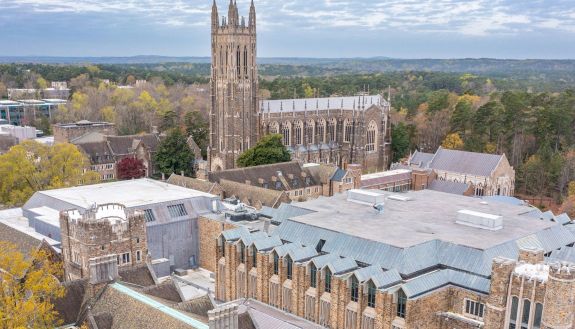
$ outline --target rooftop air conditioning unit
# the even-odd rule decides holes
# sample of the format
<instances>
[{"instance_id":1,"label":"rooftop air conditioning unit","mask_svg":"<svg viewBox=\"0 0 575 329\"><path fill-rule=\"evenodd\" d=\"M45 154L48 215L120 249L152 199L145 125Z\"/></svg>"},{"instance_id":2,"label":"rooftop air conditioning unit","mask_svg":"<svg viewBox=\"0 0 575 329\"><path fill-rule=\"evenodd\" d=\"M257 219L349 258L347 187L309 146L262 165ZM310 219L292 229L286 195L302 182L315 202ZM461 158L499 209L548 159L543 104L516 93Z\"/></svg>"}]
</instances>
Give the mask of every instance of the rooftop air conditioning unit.
<instances>
[{"instance_id":1,"label":"rooftop air conditioning unit","mask_svg":"<svg viewBox=\"0 0 575 329\"><path fill-rule=\"evenodd\" d=\"M463 225L494 231L499 230L503 228L503 220L502 216L484 213L468 210L461 210L457 212L457 216L456 223Z\"/></svg>"}]
</instances>

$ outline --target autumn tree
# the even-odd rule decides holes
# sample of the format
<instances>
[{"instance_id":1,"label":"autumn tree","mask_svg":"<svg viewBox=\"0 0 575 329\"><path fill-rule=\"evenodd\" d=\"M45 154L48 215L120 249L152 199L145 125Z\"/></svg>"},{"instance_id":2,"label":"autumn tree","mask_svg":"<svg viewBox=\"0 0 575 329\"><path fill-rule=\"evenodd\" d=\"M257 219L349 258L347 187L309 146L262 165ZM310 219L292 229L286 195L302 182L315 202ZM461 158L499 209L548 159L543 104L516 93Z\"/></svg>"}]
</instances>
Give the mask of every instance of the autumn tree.
<instances>
[{"instance_id":1,"label":"autumn tree","mask_svg":"<svg viewBox=\"0 0 575 329\"><path fill-rule=\"evenodd\" d=\"M65 292L63 287L57 279L62 273L61 263L54 263L50 261L48 253L40 249L33 252L30 257L26 257L11 244L4 242L0 242L0 281L2 289L0 295L0 328L50 328L57 327L62 324L54 307L52 301L63 297Z\"/></svg>"},{"instance_id":2,"label":"autumn tree","mask_svg":"<svg viewBox=\"0 0 575 329\"><path fill-rule=\"evenodd\" d=\"M138 159L134 157L126 157L119 162L117 166L117 175L118 179L123 180L136 179L140 178L145 177L146 173L146 169L142 160Z\"/></svg>"},{"instance_id":3,"label":"autumn tree","mask_svg":"<svg viewBox=\"0 0 575 329\"><path fill-rule=\"evenodd\" d=\"M58 144L51 147L32 141L26 141L16 146L12 147L10 151L0 156L0 202L9 205L20 205L27 201L32 194L37 191L67 187L99 182L100 177L96 172L84 170L90 165L88 160L73 144Z\"/></svg>"},{"instance_id":4,"label":"autumn tree","mask_svg":"<svg viewBox=\"0 0 575 329\"><path fill-rule=\"evenodd\" d=\"M168 175L175 173L179 174L183 171L185 175L191 176L194 174L194 170L193 166L195 158L193 152L187 142L186 138L179 129L173 129L168 132L166 137L160 142L157 153L155 154L154 161L161 173Z\"/></svg>"},{"instance_id":5,"label":"autumn tree","mask_svg":"<svg viewBox=\"0 0 575 329\"><path fill-rule=\"evenodd\" d=\"M453 133L448 135L447 136L444 140L441 146L446 149L456 150L460 150L464 147L464 143L460 136L456 133Z\"/></svg>"},{"instance_id":6,"label":"autumn tree","mask_svg":"<svg viewBox=\"0 0 575 329\"><path fill-rule=\"evenodd\" d=\"M254 147L249 149L242 154L240 156L237 161L238 166L243 167L249 167L261 165L278 163L291 161L291 157L287 149L282 142L282 136L278 134L271 134L262 138Z\"/></svg>"}]
</instances>

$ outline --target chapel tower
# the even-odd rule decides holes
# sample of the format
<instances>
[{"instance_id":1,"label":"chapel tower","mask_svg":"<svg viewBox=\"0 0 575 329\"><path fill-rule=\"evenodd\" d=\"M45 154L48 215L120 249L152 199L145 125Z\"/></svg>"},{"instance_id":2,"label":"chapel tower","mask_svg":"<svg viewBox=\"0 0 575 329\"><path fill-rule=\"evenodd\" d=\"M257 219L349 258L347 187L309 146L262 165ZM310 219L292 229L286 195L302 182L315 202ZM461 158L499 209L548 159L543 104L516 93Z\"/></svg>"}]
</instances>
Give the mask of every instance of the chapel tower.
<instances>
[{"instance_id":1,"label":"chapel tower","mask_svg":"<svg viewBox=\"0 0 575 329\"><path fill-rule=\"evenodd\" d=\"M255 6L252 0L248 21L243 17L239 17L237 4L234 0L230 0L227 17L222 17L221 22L216 2L214 1L212 11L211 27L212 53L211 78L210 143L208 151L209 170L216 171L235 168L237 159L242 152L255 145L259 138L258 89L258 73L256 61L257 52L256 33L256 17Z\"/></svg>"}]
</instances>

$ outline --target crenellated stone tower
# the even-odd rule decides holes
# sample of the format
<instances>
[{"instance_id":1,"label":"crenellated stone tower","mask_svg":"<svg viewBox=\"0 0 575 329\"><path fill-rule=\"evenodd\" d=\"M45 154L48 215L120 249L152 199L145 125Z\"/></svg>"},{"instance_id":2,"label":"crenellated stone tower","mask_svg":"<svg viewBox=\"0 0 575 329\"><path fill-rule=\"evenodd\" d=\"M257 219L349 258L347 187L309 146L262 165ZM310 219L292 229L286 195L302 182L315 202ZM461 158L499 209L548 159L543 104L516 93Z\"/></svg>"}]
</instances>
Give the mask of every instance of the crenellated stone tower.
<instances>
[{"instance_id":1,"label":"crenellated stone tower","mask_svg":"<svg viewBox=\"0 0 575 329\"><path fill-rule=\"evenodd\" d=\"M236 0L230 0L227 18L223 17L220 22L216 1L214 0L212 11L211 37L212 42L210 133L210 143L208 151L209 170L216 171L235 168L237 159L241 153L256 144L259 139L258 86L258 72L256 62L257 51L256 34L256 17L255 6L252 0L248 22L244 18L239 16Z\"/></svg>"}]
</instances>

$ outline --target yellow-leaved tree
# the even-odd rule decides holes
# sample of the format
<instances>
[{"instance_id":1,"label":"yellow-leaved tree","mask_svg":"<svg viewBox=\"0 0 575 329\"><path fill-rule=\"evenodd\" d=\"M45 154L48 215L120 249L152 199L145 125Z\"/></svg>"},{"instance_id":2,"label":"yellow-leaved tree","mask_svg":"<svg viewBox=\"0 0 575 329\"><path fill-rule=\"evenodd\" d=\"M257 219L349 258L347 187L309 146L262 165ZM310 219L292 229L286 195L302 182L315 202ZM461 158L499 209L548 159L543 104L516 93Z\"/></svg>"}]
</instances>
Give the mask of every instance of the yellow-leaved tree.
<instances>
[{"instance_id":1,"label":"yellow-leaved tree","mask_svg":"<svg viewBox=\"0 0 575 329\"><path fill-rule=\"evenodd\" d=\"M0 242L0 281L2 289L0 293L0 328L52 328L62 324L51 302L55 299L64 297L65 290L56 277L61 276L62 270L61 263L54 263L50 261L48 253L40 249L34 252L28 258L19 252L14 245L4 242Z\"/></svg>"},{"instance_id":2,"label":"yellow-leaved tree","mask_svg":"<svg viewBox=\"0 0 575 329\"><path fill-rule=\"evenodd\" d=\"M26 141L11 148L10 151L0 156L0 203L11 205L20 205L26 202L31 195L36 191L98 183L100 179L99 173L84 169L89 167L89 161L79 150L76 146L69 144L58 144L52 147L32 141Z\"/></svg>"},{"instance_id":3,"label":"yellow-leaved tree","mask_svg":"<svg viewBox=\"0 0 575 329\"><path fill-rule=\"evenodd\" d=\"M454 133L447 135L447 136L444 140L441 146L446 149L459 150L463 149L464 143L460 136L456 133Z\"/></svg>"}]
</instances>

